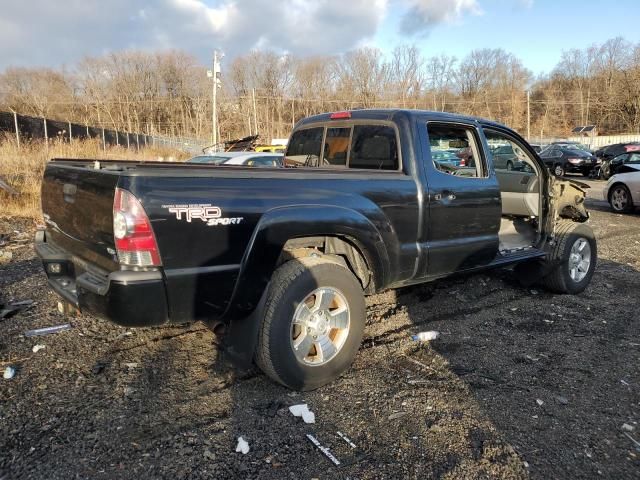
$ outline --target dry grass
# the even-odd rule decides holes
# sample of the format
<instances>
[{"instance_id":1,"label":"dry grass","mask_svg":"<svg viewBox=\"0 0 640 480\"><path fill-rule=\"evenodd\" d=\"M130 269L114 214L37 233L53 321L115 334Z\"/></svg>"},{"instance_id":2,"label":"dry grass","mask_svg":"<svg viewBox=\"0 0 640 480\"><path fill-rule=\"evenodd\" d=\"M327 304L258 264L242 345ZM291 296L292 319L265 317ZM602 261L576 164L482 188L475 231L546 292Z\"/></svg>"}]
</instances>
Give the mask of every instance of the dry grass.
<instances>
[{"instance_id":1,"label":"dry grass","mask_svg":"<svg viewBox=\"0 0 640 480\"><path fill-rule=\"evenodd\" d=\"M163 159L184 160L190 156L186 153L172 149L151 147L138 150L119 147L110 147L106 151L102 149L102 143L96 140L84 141L75 141L70 144L58 141L49 144L48 149L43 142L21 143L19 148L14 139L10 137L0 137L0 178L18 191L18 195L10 195L0 188L0 216L15 216L39 219L41 214L40 201L40 185L45 166L48 160L52 158L71 158L133 160L144 161Z\"/></svg>"}]
</instances>

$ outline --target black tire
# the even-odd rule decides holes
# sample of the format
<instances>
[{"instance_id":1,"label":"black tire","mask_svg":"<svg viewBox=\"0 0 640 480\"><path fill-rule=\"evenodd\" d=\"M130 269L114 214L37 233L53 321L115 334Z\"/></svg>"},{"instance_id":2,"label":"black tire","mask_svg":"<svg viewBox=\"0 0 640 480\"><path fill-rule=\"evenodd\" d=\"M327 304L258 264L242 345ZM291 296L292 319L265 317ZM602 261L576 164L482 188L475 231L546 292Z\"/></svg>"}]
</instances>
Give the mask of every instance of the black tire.
<instances>
[{"instance_id":1,"label":"black tire","mask_svg":"<svg viewBox=\"0 0 640 480\"><path fill-rule=\"evenodd\" d=\"M560 164L556 164L553 168L553 174L557 177L563 177L565 174L566 173L564 167Z\"/></svg>"},{"instance_id":2,"label":"black tire","mask_svg":"<svg viewBox=\"0 0 640 480\"><path fill-rule=\"evenodd\" d=\"M274 272L270 285L265 306L265 316L260 330L256 354L256 362L266 375L289 388L297 390L313 390L333 381L349 368L360 346L366 319L366 310L364 296L361 285L351 271L339 263L319 257L308 257L290 261L281 266ZM330 287L339 290L346 300L349 310L349 327L348 334L337 354L322 365L309 365L302 362L296 357L291 341L293 320L298 305L311 293L319 287Z\"/></svg>"},{"instance_id":3,"label":"black tire","mask_svg":"<svg viewBox=\"0 0 640 480\"><path fill-rule=\"evenodd\" d=\"M622 184L614 184L609 191L608 200L611 207L614 212L619 213L630 213L634 207L630 191L626 185ZM614 193L618 192L626 197L626 203L619 204L618 202L614 202L613 197Z\"/></svg>"},{"instance_id":4,"label":"black tire","mask_svg":"<svg viewBox=\"0 0 640 480\"><path fill-rule=\"evenodd\" d=\"M597 261L597 244L592 230L584 224L574 222L564 219L556 229L555 243L550 253L550 261L558 264L548 275L543 278L542 283L546 288L556 293L561 293L576 294L582 292L589 284L594 273ZM570 271L570 259L571 251L576 242L581 239L586 240L590 248L590 263L585 276L579 281L574 280L571 276Z\"/></svg>"}]
</instances>

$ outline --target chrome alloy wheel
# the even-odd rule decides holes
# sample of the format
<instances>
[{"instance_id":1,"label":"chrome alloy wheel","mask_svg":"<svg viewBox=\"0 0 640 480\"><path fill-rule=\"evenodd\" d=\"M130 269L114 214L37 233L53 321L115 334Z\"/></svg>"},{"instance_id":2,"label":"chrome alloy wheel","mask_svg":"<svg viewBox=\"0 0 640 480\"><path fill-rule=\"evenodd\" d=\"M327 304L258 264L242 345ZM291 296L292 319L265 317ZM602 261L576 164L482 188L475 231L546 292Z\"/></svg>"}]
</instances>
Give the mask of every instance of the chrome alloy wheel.
<instances>
[{"instance_id":1,"label":"chrome alloy wheel","mask_svg":"<svg viewBox=\"0 0 640 480\"><path fill-rule=\"evenodd\" d=\"M570 277L574 282L578 283L582 281L588 273L591 262L591 248L588 241L584 238L578 238L574 243L571 249L568 264Z\"/></svg>"},{"instance_id":2,"label":"chrome alloy wheel","mask_svg":"<svg viewBox=\"0 0 640 480\"><path fill-rule=\"evenodd\" d=\"M338 289L331 287L320 287L311 292L298 306L294 314L291 331L291 345L298 361L306 365L319 366L327 363L337 355L343 346L348 336L350 327L350 314L348 304L345 297Z\"/></svg>"},{"instance_id":3,"label":"chrome alloy wheel","mask_svg":"<svg viewBox=\"0 0 640 480\"><path fill-rule=\"evenodd\" d=\"M629 201L626 189L622 187L616 187L613 191L611 195L611 204L616 211L621 211L626 209Z\"/></svg>"}]
</instances>

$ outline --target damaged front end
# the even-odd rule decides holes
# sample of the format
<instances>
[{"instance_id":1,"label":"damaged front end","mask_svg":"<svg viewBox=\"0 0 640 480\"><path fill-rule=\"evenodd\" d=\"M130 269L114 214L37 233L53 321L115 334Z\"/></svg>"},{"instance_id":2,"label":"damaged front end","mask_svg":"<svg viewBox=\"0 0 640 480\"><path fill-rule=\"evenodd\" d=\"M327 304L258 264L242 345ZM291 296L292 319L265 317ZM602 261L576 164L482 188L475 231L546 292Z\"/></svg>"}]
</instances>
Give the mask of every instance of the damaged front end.
<instances>
[{"instance_id":1,"label":"damaged front end","mask_svg":"<svg viewBox=\"0 0 640 480\"><path fill-rule=\"evenodd\" d=\"M584 223L589 219L589 214L585 205L586 191L590 186L581 182L570 180L561 180L554 177L550 177L549 182L549 209L547 219L547 231L551 234L555 233L555 228L561 219L568 219L575 222Z\"/></svg>"}]
</instances>

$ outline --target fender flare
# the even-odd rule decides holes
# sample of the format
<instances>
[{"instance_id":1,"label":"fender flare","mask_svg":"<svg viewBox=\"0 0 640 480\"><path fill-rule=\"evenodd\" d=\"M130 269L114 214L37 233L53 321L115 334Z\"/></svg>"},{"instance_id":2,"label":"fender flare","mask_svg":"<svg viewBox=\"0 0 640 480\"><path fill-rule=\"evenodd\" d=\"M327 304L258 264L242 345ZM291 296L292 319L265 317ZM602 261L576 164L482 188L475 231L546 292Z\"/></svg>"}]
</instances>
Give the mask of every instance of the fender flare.
<instances>
[{"instance_id":1,"label":"fender flare","mask_svg":"<svg viewBox=\"0 0 640 480\"><path fill-rule=\"evenodd\" d=\"M379 231L367 217L356 211L345 207L320 205L279 207L268 211L263 215L254 231L242 260L239 274L228 306L222 318L233 319L244 318L254 310L267 286L284 246L289 239L313 236L339 236L351 241L360 249L372 274L376 286L384 286L389 273L389 259L386 245Z\"/></svg>"}]
</instances>

